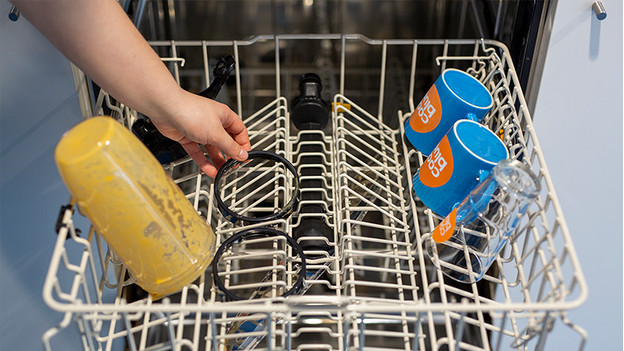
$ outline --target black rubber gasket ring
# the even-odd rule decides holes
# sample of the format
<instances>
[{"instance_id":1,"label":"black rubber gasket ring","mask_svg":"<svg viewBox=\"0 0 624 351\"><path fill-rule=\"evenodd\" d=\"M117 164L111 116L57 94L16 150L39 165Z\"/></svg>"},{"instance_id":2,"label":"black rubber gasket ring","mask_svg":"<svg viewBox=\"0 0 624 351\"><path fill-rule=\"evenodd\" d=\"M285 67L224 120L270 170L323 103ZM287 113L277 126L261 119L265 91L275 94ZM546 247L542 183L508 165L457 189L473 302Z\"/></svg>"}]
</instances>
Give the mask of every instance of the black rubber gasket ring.
<instances>
[{"instance_id":1,"label":"black rubber gasket ring","mask_svg":"<svg viewBox=\"0 0 624 351\"><path fill-rule=\"evenodd\" d=\"M220 246L215 255L212 262L213 280L217 286L226 296L231 302L245 299L233 293L225 287L218 274L218 263L224 252L236 243L242 242L243 240L267 237L282 236L286 238L287 242L299 256L301 260L298 279L289 290L282 294L282 297L286 297L300 291L303 286L306 273L306 259L302 247L291 237L282 231L266 227L260 227L239 232L226 239Z\"/></svg>"},{"instance_id":2,"label":"black rubber gasket ring","mask_svg":"<svg viewBox=\"0 0 624 351\"><path fill-rule=\"evenodd\" d=\"M215 186L214 190L215 196L219 210L223 216L231 222L235 223L240 220L247 224L252 224L264 222L276 219L286 218L291 215L298 206L300 199L300 183L299 176L295 168L287 159L280 155L267 151L250 151L248 154L248 159L244 161L239 161L234 159L230 159L219 169L214 182ZM220 194L221 190L220 180L226 172L235 167L248 161L253 158L258 158L269 159L283 164L294 177L294 183L295 191L289 203L285 205L281 211L269 215L258 217L247 217L239 214L230 209L223 201Z\"/></svg>"}]
</instances>

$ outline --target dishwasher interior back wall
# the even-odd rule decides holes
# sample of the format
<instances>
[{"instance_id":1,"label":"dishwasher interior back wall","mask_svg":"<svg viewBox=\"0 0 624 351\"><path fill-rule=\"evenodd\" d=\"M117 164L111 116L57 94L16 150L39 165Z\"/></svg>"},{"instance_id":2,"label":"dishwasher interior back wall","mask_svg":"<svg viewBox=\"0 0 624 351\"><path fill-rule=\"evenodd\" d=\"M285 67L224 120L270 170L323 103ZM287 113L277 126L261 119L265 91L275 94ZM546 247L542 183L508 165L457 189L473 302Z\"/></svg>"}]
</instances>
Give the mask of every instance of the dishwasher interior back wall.
<instances>
[{"instance_id":1,"label":"dishwasher interior back wall","mask_svg":"<svg viewBox=\"0 0 624 351\"><path fill-rule=\"evenodd\" d=\"M239 40L262 34L301 34L360 33L372 39L390 38L395 39L493 39L503 42L509 49L524 92L532 74L541 74L533 67L534 55L539 44L538 39L544 29L544 18L551 1L493 0L451 0L447 1L423 0L410 1L406 0L225 0L202 1L192 0L183 1L161 0L156 1L132 0L122 0L122 4L144 36L149 40ZM304 43L294 51L298 55L285 55L279 58L285 64L296 67L298 62L308 67L311 60L322 66L328 60L339 64L338 48L309 46ZM240 57L241 68L271 66L274 61L274 53L270 50L263 54L254 50L254 55ZM349 59L352 66L356 64L364 69L379 66L379 56L368 53L354 53ZM439 72L432 66L428 72L419 72L424 77L416 82L415 96L424 94ZM184 88L193 91L201 91L206 83L191 79L185 79L183 74L181 83ZM409 62L389 62L391 67L409 69ZM256 97L269 94L263 90L246 92ZM193 63L202 61L190 59L186 71L191 73ZM372 87L370 99L376 100L377 87ZM286 94L296 92L296 84L291 90L285 89ZM261 106L247 106L252 111ZM182 54L191 55L201 55L197 52ZM394 110L404 106L391 106ZM409 55L395 55L409 58ZM387 100L406 101L391 98ZM362 90L362 84L356 88Z\"/></svg>"}]
</instances>

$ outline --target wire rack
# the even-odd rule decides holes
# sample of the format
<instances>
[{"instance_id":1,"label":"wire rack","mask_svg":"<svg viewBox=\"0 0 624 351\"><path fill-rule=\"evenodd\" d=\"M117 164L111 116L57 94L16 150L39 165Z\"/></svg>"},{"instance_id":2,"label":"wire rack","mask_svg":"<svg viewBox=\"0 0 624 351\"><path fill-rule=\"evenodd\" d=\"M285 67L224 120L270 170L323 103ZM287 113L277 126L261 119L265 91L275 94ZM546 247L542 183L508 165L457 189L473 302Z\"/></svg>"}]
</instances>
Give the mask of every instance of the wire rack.
<instances>
[{"instance_id":1,"label":"wire rack","mask_svg":"<svg viewBox=\"0 0 624 351\"><path fill-rule=\"evenodd\" d=\"M293 286L299 272L291 250L278 238L238 244L227 253L227 264L220 264L220 275L226 286L246 289L255 299L229 302L213 283L210 271L178 293L156 302L138 288L103 240L71 204L63 207L59 216L58 237L42 292L48 306L65 314L60 324L44 333L43 342L52 351L55 337L72 324L77 327L84 350L455 350L548 349L547 338L557 321L584 346L585 332L566 317L566 311L585 302L587 288L507 49L500 43L488 40L375 40L357 35L297 35L259 36L243 41L151 42L181 86L203 88L210 80L210 69L216 56L232 53L237 61L236 73L218 99L227 102L243 117L254 149L273 151L289 159L301 173L302 168L313 168L316 187L301 189L319 195L300 203L319 205L323 210L316 213L295 213L289 218L262 223L292 235L306 218L316 218L329 228L330 235L300 238L302 246L306 240L324 243L325 250L306 250L307 268L303 290L284 299L280 293ZM421 241L440 221L413 194L411 179L425 158L404 139L403 123L440 71L451 67L464 69L485 84L494 98L494 106L483 123L500 136L514 158L526 163L538 176L544 190L482 281L463 285L445 279L425 255ZM191 160L182 159L164 167L215 231L219 244L235 233L255 226L235 225L223 218L215 206L213 180L202 174ZM327 129L315 131L298 131L290 122L289 100L295 93L299 74L316 71L323 78L324 93L332 103L332 119ZM75 71L85 116L107 114L129 127L139 114L115 101L106 92L92 89L86 78ZM246 211L271 212L283 199L290 182L281 182L262 199L257 193L240 191L230 196L233 203ZM292 60L300 52L317 52L306 59ZM316 157L317 163L301 162L305 157Z\"/></svg>"}]
</instances>

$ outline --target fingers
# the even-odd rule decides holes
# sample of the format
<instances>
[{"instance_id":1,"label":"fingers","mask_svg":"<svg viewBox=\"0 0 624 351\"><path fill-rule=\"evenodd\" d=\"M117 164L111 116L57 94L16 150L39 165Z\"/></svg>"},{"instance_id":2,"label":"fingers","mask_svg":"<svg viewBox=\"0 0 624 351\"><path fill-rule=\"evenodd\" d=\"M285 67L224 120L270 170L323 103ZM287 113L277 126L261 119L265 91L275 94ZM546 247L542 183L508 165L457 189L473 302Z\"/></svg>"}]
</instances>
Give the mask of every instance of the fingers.
<instances>
[{"instance_id":1,"label":"fingers","mask_svg":"<svg viewBox=\"0 0 624 351\"><path fill-rule=\"evenodd\" d=\"M221 151L216 147L209 145L204 145L204 148L208 154L208 155L212 161L213 165L215 166L217 170L221 168L225 162L226 160L223 155Z\"/></svg>"},{"instance_id":2,"label":"fingers","mask_svg":"<svg viewBox=\"0 0 624 351\"><path fill-rule=\"evenodd\" d=\"M188 154L198 165L203 172L211 178L215 178L219 169L209 161L206 157L198 144L193 142L187 143L181 143L182 146ZM211 152L210 154L213 161L215 158ZM219 167L224 163L221 160L221 164L217 167ZM223 159L222 155L220 159Z\"/></svg>"},{"instance_id":3,"label":"fingers","mask_svg":"<svg viewBox=\"0 0 624 351\"><path fill-rule=\"evenodd\" d=\"M225 133L217 135L213 140L213 144L221 149L227 155L240 161L247 159L247 151L251 151L251 147L246 127L244 125L240 117L225 105L223 105L224 109L221 111L220 116L222 126Z\"/></svg>"},{"instance_id":4,"label":"fingers","mask_svg":"<svg viewBox=\"0 0 624 351\"><path fill-rule=\"evenodd\" d=\"M247 130L240 117L224 104L189 93L184 95L188 100L182 102L183 109L177 111L174 116L168 116L170 120L158 124L153 120L161 132L166 136L179 142L204 173L213 178L216 176L218 169L225 163L225 158L221 151L228 157L241 161L247 160L251 146ZM206 156L200 145L204 147L210 160Z\"/></svg>"}]
</instances>

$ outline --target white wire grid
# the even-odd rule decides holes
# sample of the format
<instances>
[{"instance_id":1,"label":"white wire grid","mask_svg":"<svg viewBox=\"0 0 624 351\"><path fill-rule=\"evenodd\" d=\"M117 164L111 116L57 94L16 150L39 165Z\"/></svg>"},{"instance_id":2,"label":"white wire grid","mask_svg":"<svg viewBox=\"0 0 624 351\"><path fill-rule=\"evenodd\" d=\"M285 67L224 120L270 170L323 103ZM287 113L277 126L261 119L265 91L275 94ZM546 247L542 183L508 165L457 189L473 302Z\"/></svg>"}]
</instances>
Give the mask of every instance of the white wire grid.
<instances>
[{"instance_id":1,"label":"white wire grid","mask_svg":"<svg viewBox=\"0 0 624 351\"><path fill-rule=\"evenodd\" d=\"M62 224L42 293L50 308L66 313L61 323L42 336L46 349L53 349L53 337L72 323L78 328L84 350L237 350L254 348L260 350L453 350L548 349L547 338L556 320L569 327L583 348L586 333L566 318L566 311L583 303L588 292L509 54L501 43L485 40L372 40L359 35L284 35L255 37L246 41L200 42L153 42L153 47L169 49L172 73L178 82L186 59L176 54L181 47L201 50L204 83L210 81L209 50L230 49L237 62L234 87L237 111L246 124L254 149L274 151L289 159L300 172L303 167L318 167L319 188L303 189L320 193L320 199L301 202L323 206L324 213L300 214L266 223L291 235L306 217L318 217L332 230L333 237L312 237L299 240L321 240L331 249L310 252L305 288L300 296L280 297L282 290L291 287L298 274L291 261L276 259L293 255L286 245L273 241L264 246L242 244L230 252L231 258L221 271L226 286L255 290L260 299L228 303L212 283L209 273L177 294L157 302L134 292L132 280L95 231L77 235L76 226L85 220L68 209L61 212ZM418 82L423 56L439 71L451 66L464 69L482 81L494 96L495 104L483 123L502 137L512 156L530 166L542 183L542 193L489 273L479 283L459 284L450 282L432 266L420 242L440 221L413 196L411 180L424 157L403 140L403 123L413 110L417 84L427 87L434 81ZM332 73L323 81L333 97L332 121L326 131L296 131L290 122L288 95L292 89L287 77L317 69ZM189 199L213 227L219 242L246 227L228 222L216 210L211 179L202 175L191 161L184 159L165 167ZM356 45L378 50L380 66L373 76L378 98L376 115L361 107L364 95L350 87L351 78L366 72L350 67L349 54ZM279 58L288 42L314 41L324 48L328 42L338 48L339 64L333 72L325 59L317 68L284 67ZM390 65L396 52L409 53L406 111L386 108L392 90ZM110 114L129 127L138 114L99 91L92 114ZM274 50L274 69L238 67L242 51L267 46ZM273 197L260 199L249 191L236 194L236 203L265 213L284 200L285 189L273 189ZM258 72L273 76L273 89L243 93ZM269 102L247 115L243 105L264 95ZM302 156L320 156L319 165L301 165ZM305 146L316 145L313 153Z\"/></svg>"}]
</instances>

